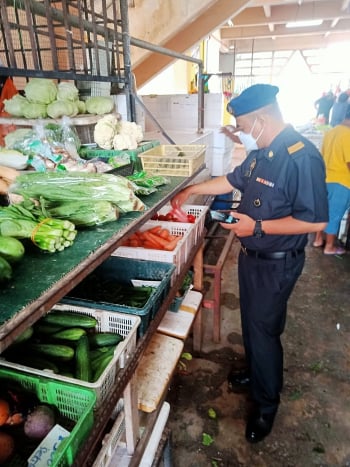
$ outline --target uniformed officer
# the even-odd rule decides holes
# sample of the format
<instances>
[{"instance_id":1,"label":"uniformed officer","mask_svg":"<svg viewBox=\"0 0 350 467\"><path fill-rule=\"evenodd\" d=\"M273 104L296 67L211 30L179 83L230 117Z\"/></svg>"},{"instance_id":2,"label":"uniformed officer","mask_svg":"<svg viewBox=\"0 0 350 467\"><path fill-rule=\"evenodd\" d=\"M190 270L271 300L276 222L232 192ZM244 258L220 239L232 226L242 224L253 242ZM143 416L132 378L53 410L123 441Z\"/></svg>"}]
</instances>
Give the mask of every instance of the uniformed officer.
<instances>
[{"instance_id":1,"label":"uniformed officer","mask_svg":"<svg viewBox=\"0 0 350 467\"><path fill-rule=\"evenodd\" d=\"M276 98L279 89L275 85L257 84L248 88L229 102L227 110L235 117L237 130L243 133L246 140L250 137L252 150L242 164L226 175L186 187L172 199L172 206L179 207L192 195L210 194L215 195L224 194L235 188L240 190L242 197L237 211L230 213L238 219L237 223L220 225L235 232L241 243L238 265L242 333L246 363L246 371L229 373L229 383L233 390L249 387L254 404L254 410L248 419L245 436L250 443L259 442L270 433L279 404L283 381L283 350L280 338L285 326L288 299L303 268L305 259L304 249L307 243L309 233L324 229L328 220L327 195L324 164L318 149L289 125L284 123Z\"/></svg>"}]
</instances>

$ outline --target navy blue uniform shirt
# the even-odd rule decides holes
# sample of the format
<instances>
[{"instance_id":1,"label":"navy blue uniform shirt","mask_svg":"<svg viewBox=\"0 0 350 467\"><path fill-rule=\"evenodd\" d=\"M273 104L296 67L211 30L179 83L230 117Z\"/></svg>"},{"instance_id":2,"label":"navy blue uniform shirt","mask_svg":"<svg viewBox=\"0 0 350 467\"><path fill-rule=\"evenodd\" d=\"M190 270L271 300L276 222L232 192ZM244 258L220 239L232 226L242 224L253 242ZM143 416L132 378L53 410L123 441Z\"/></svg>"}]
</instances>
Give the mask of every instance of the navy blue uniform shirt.
<instances>
[{"instance_id":1,"label":"navy blue uniform shirt","mask_svg":"<svg viewBox=\"0 0 350 467\"><path fill-rule=\"evenodd\" d=\"M288 126L276 137L269 147L251 151L243 163L226 176L231 185L240 190L242 194L241 202L237 211L246 214L256 220L271 220L290 216L303 221L319 223L328 221L328 207L327 192L325 180L325 168L323 159L317 148L308 140L290 126ZM291 250L304 248L307 243L307 234L299 235L266 235L261 238L251 236L240 238L242 245L249 249L270 252Z\"/></svg>"}]
</instances>

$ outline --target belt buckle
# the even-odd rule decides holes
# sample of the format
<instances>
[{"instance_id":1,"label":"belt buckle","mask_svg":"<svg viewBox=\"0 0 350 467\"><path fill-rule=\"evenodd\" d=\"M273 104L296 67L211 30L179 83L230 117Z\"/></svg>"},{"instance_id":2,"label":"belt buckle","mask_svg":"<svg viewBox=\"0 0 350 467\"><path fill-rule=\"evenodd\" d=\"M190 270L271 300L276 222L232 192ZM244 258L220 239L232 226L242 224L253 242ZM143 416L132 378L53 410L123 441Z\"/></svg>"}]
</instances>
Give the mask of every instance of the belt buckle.
<instances>
[{"instance_id":1,"label":"belt buckle","mask_svg":"<svg viewBox=\"0 0 350 467\"><path fill-rule=\"evenodd\" d=\"M244 254L247 256L248 255L246 247L245 248L242 244L241 246L241 250L243 253Z\"/></svg>"}]
</instances>

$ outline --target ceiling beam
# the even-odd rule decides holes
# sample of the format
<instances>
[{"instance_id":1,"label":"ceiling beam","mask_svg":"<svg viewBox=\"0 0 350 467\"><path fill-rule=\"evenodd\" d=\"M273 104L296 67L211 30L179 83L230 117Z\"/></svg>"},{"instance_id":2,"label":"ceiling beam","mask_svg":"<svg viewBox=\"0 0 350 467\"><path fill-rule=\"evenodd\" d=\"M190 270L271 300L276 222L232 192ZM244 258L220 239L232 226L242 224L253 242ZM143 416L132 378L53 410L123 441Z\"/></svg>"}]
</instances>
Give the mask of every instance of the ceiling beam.
<instances>
[{"instance_id":1,"label":"ceiling beam","mask_svg":"<svg viewBox=\"0 0 350 467\"><path fill-rule=\"evenodd\" d=\"M274 27L273 35L275 38L300 36L304 37L310 35L321 36L329 32L330 34L337 33L341 33L348 34L348 40L350 40L350 19L339 21L338 22L335 27L329 27L329 24L325 24L317 27L303 27L302 30L299 28L287 28L281 24ZM260 26L258 27L241 27L225 28L221 29L221 41L230 40L254 39L271 37L271 31L265 26Z\"/></svg>"},{"instance_id":2,"label":"ceiling beam","mask_svg":"<svg viewBox=\"0 0 350 467\"><path fill-rule=\"evenodd\" d=\"M252 2L248 0L217 0L210 5L202 14L194 18L192 22L186 24L171 38L164 43L158 45L177 52L184 53L211 33L231 18L238 14ZM133 68L133 73L135 74L137 86L140 87L151 79L158 73L174 61L174 58L156 53L150 53Z\"/></svg>"},{"instance_id":3,"label":"ceiling beam","mask_svg":"<svg viewBox=\"0 0 350 467\"><path fill-rule=\"evenodd\" d=\"M254 45L252 39L241 40L239 41L234 41L235 47L233 53L251 53L253 47L254 53L259 52L264 52L288 50L304 50L325 48L330 45L349 41L349 34L340 33L340 34L329 35L328 37L321 36L291 37L284 37L274 40L271 38L265 38L260 40L254 41Z\"/></svg>"}]
</instances>

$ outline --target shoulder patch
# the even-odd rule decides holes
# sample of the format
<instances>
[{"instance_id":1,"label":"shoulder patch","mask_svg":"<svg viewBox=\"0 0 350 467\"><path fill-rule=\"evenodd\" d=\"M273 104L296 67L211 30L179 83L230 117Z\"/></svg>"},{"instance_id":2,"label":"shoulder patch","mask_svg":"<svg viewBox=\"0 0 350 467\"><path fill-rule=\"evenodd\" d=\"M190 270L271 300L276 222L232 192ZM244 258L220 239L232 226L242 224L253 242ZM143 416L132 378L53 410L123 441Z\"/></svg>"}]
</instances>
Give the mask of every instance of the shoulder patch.
<instances>
[{"instance_id":1,"label":"shoulder patch","mask_svg":"<svg viewBox=\"0 0 350 467\"><path fill-rule=\"evenodd\" d=\"M290 155L300 150L305 146L303 142L300 141L287 148L288 152Z\"/></svg>"}]
</instances>

